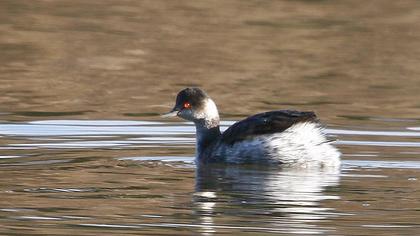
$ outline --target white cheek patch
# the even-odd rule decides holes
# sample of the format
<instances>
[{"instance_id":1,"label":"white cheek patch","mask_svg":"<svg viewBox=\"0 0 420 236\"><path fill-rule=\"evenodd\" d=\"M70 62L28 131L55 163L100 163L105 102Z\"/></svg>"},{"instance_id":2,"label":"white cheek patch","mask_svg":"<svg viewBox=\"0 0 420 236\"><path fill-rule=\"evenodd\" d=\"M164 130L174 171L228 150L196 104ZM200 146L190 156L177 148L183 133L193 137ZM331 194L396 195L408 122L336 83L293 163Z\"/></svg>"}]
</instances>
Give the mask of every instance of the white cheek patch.
<instances>
[{"instance_id":1,"label":"white cheek patch","mask_svg":"<svg viewBox=\"0 0 420 236\"><path fill-rule=\"evenodd\" d=\"M205 100L203 104L203 108L199 111L197 111L195 118L197 119L214 120L219 119L219 115L218 110L215 103L209 98Z\"/></svg>"}]
</instances>

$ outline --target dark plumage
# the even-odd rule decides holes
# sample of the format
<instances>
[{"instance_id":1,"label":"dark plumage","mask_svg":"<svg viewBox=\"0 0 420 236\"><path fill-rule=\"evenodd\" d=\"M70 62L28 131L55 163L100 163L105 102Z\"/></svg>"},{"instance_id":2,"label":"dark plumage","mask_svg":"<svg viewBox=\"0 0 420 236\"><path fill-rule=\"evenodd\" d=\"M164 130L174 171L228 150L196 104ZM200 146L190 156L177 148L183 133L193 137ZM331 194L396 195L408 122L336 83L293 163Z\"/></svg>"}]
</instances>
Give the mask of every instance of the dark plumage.
<instances>
[{"instance_id":1,"label":"dark plumage","mask_svg":"<svg viewBox=\"0 0 420 236\"><path fill-rule=\"evenodd\" d=\"M202 104L205 98L209 97L208 96L204 91L198 88L186 88L178 93L176 100L176 106L181 107L185 102L189 102L192 106L197 107L202 106Z\"/></svg>"},{"instance_id":2,"label":"dark plumage","mask_svg":"<svg viewBox=\"0 0 420 236\"><path fill-rule=\"evenodd\" d=\"M232 125L222 134L221 139L225 143L230 145L236 142L244 140L252 137L258 135L268 134L279 133L284 131L293 125L302 122L312 122L316 123L318 120L314 112L303 112L291 110L279 110L277 111L273 111L257 114L249 117Z\"/></svg>"}]
</instances>

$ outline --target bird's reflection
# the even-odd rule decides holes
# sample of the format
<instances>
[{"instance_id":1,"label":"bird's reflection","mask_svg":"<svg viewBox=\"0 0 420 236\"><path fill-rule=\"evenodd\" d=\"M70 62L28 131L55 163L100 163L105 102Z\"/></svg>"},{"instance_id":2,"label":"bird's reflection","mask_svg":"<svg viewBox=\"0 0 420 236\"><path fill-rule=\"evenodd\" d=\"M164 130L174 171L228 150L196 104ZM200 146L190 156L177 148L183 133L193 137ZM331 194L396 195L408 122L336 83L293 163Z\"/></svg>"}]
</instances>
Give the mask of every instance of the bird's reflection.
<instances>
[{"instance_id":1,"label":"bird's reflection","mask_svg":"<svg viewBox=\"0 0 420 236\"><path fill-rule=\"evenodd\" d=\"M338 168L330 169L323 168L313 169L290 169L266 168L259 166L202 165L197 167L196 176L196 192L194 198L194 203L203 234L210 235L226 227L256 231L270 231L301 234L324 233L330 229L317 226L318 222L334 216L333 209L322 207L321 201L333 199L339 199L331 191L327 192L326 188L337 186L339 182L340 177ZM245 223L243 219L250 219ZM241 222L234 221L240 218ZM225 219L219 219L219 215Z\"/></svg>"}]
</instances>

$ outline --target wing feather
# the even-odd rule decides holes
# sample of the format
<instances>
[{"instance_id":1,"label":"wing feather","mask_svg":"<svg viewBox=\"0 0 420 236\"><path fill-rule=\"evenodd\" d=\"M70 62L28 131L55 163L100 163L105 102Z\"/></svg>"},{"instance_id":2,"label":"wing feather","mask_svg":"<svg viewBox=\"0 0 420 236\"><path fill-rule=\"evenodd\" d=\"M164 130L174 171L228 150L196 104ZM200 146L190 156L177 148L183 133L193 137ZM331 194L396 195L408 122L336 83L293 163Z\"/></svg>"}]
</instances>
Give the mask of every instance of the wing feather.
<instances>
[{"instance_id":1,"label":"wing feather","mask_svg":"<svg viewBox=\"0 0 420 236\"><path fill-rule=\"evenodd\" d=\"M303 112L291 110L277 110L258 114L251 116L245 119L234 124L230 127L222 134L221 141L224 143L231 145L236 142L244 140L256 135L269 134L276 133L284 131L293 125L302 122L319 122L314 112Z\"/></svg>"}]
</instances>

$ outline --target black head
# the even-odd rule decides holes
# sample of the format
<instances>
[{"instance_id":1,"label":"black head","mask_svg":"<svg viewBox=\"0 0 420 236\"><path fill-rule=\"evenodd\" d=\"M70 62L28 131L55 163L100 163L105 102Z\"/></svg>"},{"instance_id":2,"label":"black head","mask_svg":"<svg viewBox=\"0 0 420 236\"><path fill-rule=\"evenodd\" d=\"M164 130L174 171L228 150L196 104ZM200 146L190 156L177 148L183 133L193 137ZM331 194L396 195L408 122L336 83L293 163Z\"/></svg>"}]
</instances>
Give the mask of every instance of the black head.
<instances>
[{"instance_id":1,"label":"black head","mask_svg":"<svg viewBox=\"0 0 420 236\"><path fill-rule=\"evenodd\" d=\"M205 99L209 97L204 91L199 88L188 88L181 90L178 94L176 99L176 103L175 107L177 108L181 108L181 109L190 107L191 108L197 108L203 106Z\"/></svg>"},{"instance_id":2,"label":"black head","mask_svg":"<svg viewBox=\"0 0 420 236\"><path fill-rule=\"evenodd\" d=\"M197 113L202 113L207 101L208 101L209 97L204 91L199 88L188 88L181 90L178 94L176 99L176 103L173 109L168 113L163 116L167 117L172 116L179 116L185 119L189 120L193 120L199 118Z\"/></svg>"}]
</instances>

